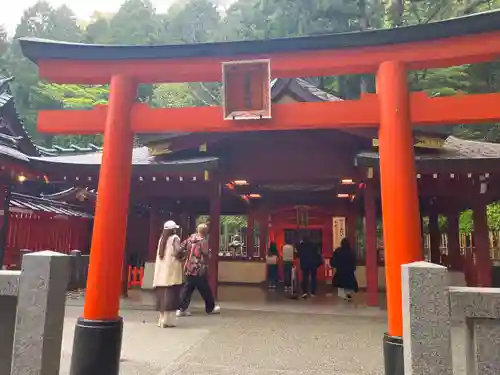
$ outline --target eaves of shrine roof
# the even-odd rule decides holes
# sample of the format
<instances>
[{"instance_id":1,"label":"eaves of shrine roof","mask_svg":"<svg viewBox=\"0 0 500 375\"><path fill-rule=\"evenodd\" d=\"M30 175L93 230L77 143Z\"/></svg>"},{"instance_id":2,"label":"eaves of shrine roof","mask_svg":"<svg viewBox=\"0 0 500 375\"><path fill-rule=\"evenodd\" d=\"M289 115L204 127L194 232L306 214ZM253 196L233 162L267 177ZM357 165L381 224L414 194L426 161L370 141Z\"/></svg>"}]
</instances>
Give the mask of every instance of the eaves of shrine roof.
<instances>
[{"instance_id":1,"label":"eaves of shrine roof","mask_svg":"<svg viewBox=\"0 0 500 375\"><path fill-rule=\"evenodd\" d=\"M91 219L92 215L86 212L80 207L73 205L43 198L35 197L17 193L12 193L10 202L10 206L13 212L17 210L29 210L39 212L43 212L66 216L73 217L77 217Z\"/></svg>"},{"instance_id":2,"label":"eaves of shrine roof","mask_svg":"<svg viewBox=\"0 0 500 375\"><path fill-rule=\"evenodd\" d=\"M95 201L97 197L97 194L95 190L90 190L86 188L78 187L70 187L70 188L54 193L41 194L41 197L45 199L61 202L76 201Z\"/></svg>"},{"instance_id":3,"label":"eaves of shrine roof","mask_svg":"<svg viewBox=\"0 0 500 375\"><path fill-rule=\"evenodd\" d=\"M12 143L12 147L27 155L34 156L39 156L40 154L34 144L17 112L12 93L9 84L13 79L12 77L8 78L0 76L0 134L9 137L15 138L16 142Z\"/></svg>"},{"instance_id":4,"label":"eaves of shrine roof","mask_svg":"<svg viewBox=\"0 0 500 375\"><path fill-rule=\"evenodd\" d=\"M132 164L134 168L147 166L151 169L158 169L164 171L185 171L200 170L200 171L212 169L217 167L219 158L215 157L201 157L178 160L166 160L151 155L147 147L137 147L133 149L132 160ZM95 152L76 155L47 156L43 157L33 157L29 159L41 168L60 167L67 167L69 168L78 166L91 168L100 166L102 161L102 152Z\"/></svg>"},{"instance_id":5,"label":"eaves of shrine roof","mask_svg":"<svg viewBox=\"0 0 500 375\"><path fill-rule=\"evenodd\" d=\"M500 171L500 166L497 164L500 160L500 144L490 142L467 140L461 139L450 135L446 140L442 148L434 152L422 154L417 154L415 157L417 169L423 172L438 172L442 171L451 173L456 172L489 172ZM379 154L375 152L361 152L356 157L356 165L367 167L378 167L379 161Z\"/></svg>"},{"instance_id":6,"label":"eaves of shrine roof","mask_svg":"<svg viewBox=\"0 0 500 375\"><path fill-rule=\"evenodd\" d=\"M279 53L327 50L332 49L353 48L390 45L400 43L422 42L439 39L496 31L500 29L500 12L493 11L464 17L425 24L389 29L383 29L355 32L264 40L185 44L171 45L144 45L140 46L124 45L94 45L62 42L32 38L20 38L21 47L24 55L34 62L43 59L61 59L94 61L98 60L171 59L226 57L253 55L265 55L271 53Z\"/></svg>"}]
</instances>

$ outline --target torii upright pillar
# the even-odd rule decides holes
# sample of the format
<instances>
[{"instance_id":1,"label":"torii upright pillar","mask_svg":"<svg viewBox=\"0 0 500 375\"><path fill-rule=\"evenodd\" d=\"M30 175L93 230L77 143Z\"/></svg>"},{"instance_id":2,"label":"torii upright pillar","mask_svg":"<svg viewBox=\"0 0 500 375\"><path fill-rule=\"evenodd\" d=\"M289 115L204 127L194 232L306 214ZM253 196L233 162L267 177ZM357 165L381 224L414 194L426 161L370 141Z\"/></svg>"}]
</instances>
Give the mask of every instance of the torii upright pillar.
<instances>
[{"instance_id":1,"label":"torii upright pillar","mask_svg":"<svg viewBox=\"0 0 500 375\"><path fill-rule=\"evenodd\" d=\"M119 315L123 255L126 239L130 186L133 134L129 125L130 111L136 95L136 86L131 79L122 75L114 75L111 79L109 103L104 134L104 148L99 179L98 189L88 277L83 317L79 318L76 325L70 375L118 375L120 359L123 325L122 319Z\"/></svg>"},{"instance_id":2,"label":"torii upright pillar","mask_svg":"<svg viewBox=\"0 0 500 375\"><path fill-rule=\"evenodd\" d=\"M377 76L377 93L379 97L380 113L379 142L380 166L380 178L383 222L388 319L388 332L384 338L385 375L404 375L402 331L402 304L401 265L422 259L422 247L420 218L413 144L412 127L410 119L410 106L406 67L401 62L389 61L380 65Z\"/></svg>"}]
</instances>

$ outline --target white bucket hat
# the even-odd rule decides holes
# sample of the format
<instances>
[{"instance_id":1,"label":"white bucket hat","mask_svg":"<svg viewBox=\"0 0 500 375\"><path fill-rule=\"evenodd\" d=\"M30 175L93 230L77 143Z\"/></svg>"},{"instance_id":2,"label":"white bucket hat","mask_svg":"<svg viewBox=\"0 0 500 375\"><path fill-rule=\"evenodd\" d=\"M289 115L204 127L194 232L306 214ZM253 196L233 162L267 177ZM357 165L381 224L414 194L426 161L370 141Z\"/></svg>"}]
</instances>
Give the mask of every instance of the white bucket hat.
<instances>
[{"instance_id":1,"label":"white bucket hat","mask_svg":"<svg viewBox=\"0 0 500 375\"><path fill-rule=\"evenodd\" d=\"M163 228L166 229L177 229L180 227L172 220L168 220L170 221L165 222Z\"/></svg>"}]
</instances>

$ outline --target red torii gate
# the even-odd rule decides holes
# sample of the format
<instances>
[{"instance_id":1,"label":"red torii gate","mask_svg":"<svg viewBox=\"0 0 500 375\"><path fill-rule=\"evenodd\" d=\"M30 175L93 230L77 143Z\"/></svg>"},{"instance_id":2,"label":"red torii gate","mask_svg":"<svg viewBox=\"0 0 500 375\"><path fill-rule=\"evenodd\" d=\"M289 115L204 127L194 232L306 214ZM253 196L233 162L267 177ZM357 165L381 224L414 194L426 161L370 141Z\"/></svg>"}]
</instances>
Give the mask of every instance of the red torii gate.
<instances>
[{"instance_id":1,"label":"red torii gate","mask_svg":"<svg viewBox=\"0 0 500 375\"><path fill-rule=\"evenodd\" d=\"M441 67L491 61L500 54L500 13L493 12L441 22L395 29L264 41L165 46L98 46L62 43L32 39L21 39L22 53L38 64L41 78L58 83L111 84L109 104L90 111L40 111L38 130L55 133L89 133L104 132L104 151L100 175L86 299L83 317L77 323L71 375L101 374L112 375L118 374L121 343L122 321L119 315L119 300L130 183L133 132L223 132L328 128L377 127L379 132L380 171L387 287L388 333L385 338L386 374L402 374L402 319L400 265L421 259L421 235L412 134L412 122L430 126L454 123L469 123L500 120L500 94L467 95L441 98L429 98L419 93L409 94L407 80L407 70ZM301 103L274 105L272 119L237 121L224 120L221 107L166 109L152 109L134 102L138 83L168 82L221 81L221 66L225 61L270 59L274 78L365 73L377 73L377 95L364 95L360 100L323 103Z\"/></svg>"}]
</instances>

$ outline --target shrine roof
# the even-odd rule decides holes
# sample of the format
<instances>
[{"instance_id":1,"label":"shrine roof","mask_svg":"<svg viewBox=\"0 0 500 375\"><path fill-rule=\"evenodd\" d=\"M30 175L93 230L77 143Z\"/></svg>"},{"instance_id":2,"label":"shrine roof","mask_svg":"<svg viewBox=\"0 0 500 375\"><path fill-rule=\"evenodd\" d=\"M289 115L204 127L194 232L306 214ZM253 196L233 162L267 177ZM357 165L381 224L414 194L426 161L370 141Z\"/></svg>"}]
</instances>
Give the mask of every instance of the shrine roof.
<instances>
[{"instance_id":1,"label":"shrine roof","mask_svg":"<svg viewBox=\"0 0 500 375\"><path fill-rule=\"evenodd\" d=\"M10 202L10 206L14 208L13 213L17 210L29 210L41 212L53 213L73 217L91 218L93 216L83 211L80 207L48 199L35 197L17 193L12 193Z\"/></svg>"},{"instance_id":2,"label":"shrine roof","mask_svg":"<svg viewBox=\"0 0 500 375\"><path fill-rule=\"evenodd\" d=\"M102 147L90 143L85 147L83 147L72 144L67 147L62 147L54 144L51 148L48 148L37 145L36 146L42 156L58 156L62 154L74 154L72 155L78 154L96 152L102 152Z\"/></svg>"},{"instance_id":3,"label":"shrine roof","mask_svg":"<svg viewBox=\"0 0 500 375\"><path fill-rule=\"evenodd\" d=\"M12 146L16 148L26 155L36 156L40 155L18 114L16 109L13 96L11 92L9 84L14 78L10 77L11 78L0 76L0 135L10 136L14 139L15 137L15 142L11 142Z\"/></svg>"},{"instance_id":4,"label":"shrine roof","mask_svg":"<svg viewBox=\"0 0 500 375\"><path fill-rule=\"evenodd\" d=\"M294 52L390 45L399 43L422 42L445 38L496 31L500 29L500 12L494 11L431 23L390 29L382 29L366 31L265 40L167 45L144 45L140 46L124 45L94 45L62 42L33 38L19 38L24 56L35 62L42 59L92 60L123 60L168 59L226 57L275 53Z\"/></svg>"},{"instance_id":5,"label":"shrine roof","mask_svg":"<svg viewBox=\"0 0 500 375\"><path fill-rule=\"evenodd\" d=\"M498 169L498 161L500 158L500 143L495 143L482 141L464 140L450 135L446 140L442 149L435 150L438 152L423 154L418 154L415 156L417 167L423 169L424 171L431 170L438 172L441 170L448 170L451 168L450 164L456 165L456 162L461 162L463 168L469 169L466 172L473 172L484 168L491 169ZM379 154L375 152L361 152L356 157L356 163L360 166L378 166L379 158ZM491 170L484 170L485 173Z\"/></svg>"},{"instance_id":6,"label":"shrine roof","mask_svg":"<svg viewBox=\"0 0 500 375\"><path fill-rule=\"evenodd\" d=\"M202 157L177 160L166 160L151 155L147 147L137 147L133 149L132 158L132 162L133 166L157 166L163 169L170 166L169 170L179 169L180 171L193 169L200 170L210 169L217 166L218 162L218 157ZM84 166L100 166L102 159L102 152L93 152L75 155L71 154L66 154L59 156L55 156L33 157L29 159L41 166L66 166L70 167L79 165Z\"/></svg>"},{"instance_id":7,"label":"shrine roof","mask_svg":"<svg viewBox=\"0 0 500 375\"><path fill-rule=\"evenodd\" d=\"M90 200L91 201L96 201L97 194L95 190L90 190L86 188L78 187L73 186L69 188L55 193L41 194L42 198L60 202L77 201L81 202Z\"/></svg>"}]
</instances>

